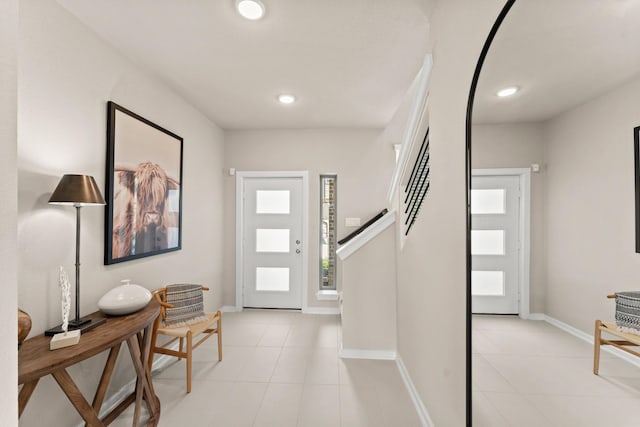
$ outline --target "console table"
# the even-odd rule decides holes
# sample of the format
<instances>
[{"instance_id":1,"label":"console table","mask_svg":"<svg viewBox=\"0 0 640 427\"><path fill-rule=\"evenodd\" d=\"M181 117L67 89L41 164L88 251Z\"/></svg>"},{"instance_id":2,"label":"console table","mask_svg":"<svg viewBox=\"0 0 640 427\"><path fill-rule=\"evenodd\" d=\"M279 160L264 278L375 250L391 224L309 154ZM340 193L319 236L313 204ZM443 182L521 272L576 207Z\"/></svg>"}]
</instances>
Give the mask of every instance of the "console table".
<instances>
[{"instance_id":1,"label":"console table","mask_svg":"<svg viewBox=\"0 0 640 427\"><path fill-rule=\"evenodd\" d=\"M24 341L18 353L18 383L23 385L18 397L19 415L21 415L41 377L51 374L78 412L89 426L107 426L131 404L135 403L133 426L139 426L143 399L149 415L147 426L156 426L160 416L160 403L154 391L148 364L153 323L160 311L160 306L154 298L144 309L128 315L120 316L107 316L105 323L81 335L80 342L76 345L51 351L49 347L51 337L39 336ZM112 411L100 419L99 414L116 362L121 345L126 341L137 378L135 390ZM69 374L67 368L106 350L110 350L92 405L85 399ZM95 312L88 317L105 317L101 312Z\"/></svg>"}]
</instances>

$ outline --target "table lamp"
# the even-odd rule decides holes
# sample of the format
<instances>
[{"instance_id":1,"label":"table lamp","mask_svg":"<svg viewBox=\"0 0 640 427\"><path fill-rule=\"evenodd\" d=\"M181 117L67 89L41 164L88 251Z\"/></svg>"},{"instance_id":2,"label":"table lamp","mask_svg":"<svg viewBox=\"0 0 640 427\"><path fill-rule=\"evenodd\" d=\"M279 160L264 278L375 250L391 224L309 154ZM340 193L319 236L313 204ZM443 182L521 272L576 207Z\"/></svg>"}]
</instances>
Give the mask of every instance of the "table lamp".
<instances>
[{"instance_id":1,"label":"table lamp","mask_svg":"<svg viewBox=\"0 0 640 427\"><path fill-rule=\"evenodd\" d=\"M69 330L79 329L83 331L94 328L105 321L105 319L85 318L80 318L80 240L81 206L100 205L106 204L94 179L92 176L82 175L66 174L61 179L48 202L51 204L72 205L76 208L76 241L75 264L75 319L69 321L68 326ZM46 336L52 336L63 331L60 325L44 332Z\"/></svg>"}]
</instances>

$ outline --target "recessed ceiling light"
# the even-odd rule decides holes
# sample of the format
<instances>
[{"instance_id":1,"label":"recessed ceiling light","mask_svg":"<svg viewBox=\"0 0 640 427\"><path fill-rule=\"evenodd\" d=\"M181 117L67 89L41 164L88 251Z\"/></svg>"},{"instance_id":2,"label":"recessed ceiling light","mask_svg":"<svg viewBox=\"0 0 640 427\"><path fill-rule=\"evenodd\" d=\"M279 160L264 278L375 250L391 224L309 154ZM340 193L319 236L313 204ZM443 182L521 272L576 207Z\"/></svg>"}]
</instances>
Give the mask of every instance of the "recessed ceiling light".
<instances>
[{"instance_id":1,"label":"recessed ceiling light","mask_svg":"<svg viewBox=\"0 0 640 427\"><path fill-rule=\"evenodd\" d=\"M283 104L291 104L295 102L296 101L296 97L294 95L288 94L282 94L278 96L278 101Z\"/></svg>"},{"instance_id":2,"label":"recessed ceiling light","mask_svg":"<svg viewBox=\"0 0 640 427\"><path fill-rule=\"evenodd\" d=\"M496 95L499 97L508 97L513 95L519 91L519 88L515 86L511 86L513 87L509 87L499 90Z\"/></svg>"},{"instance_id":3,"label":"recessed ceiling light","mask_svg":"<svg viewBox=\"0 0 640 427\"><path fill-rule=\"evenodd\" d=\"M236 0L236 7L241 16L247 19L252 20L257 20L263 17L265 12L265 8L263 4L258 0Z\"/></svg>"}]
</instances>

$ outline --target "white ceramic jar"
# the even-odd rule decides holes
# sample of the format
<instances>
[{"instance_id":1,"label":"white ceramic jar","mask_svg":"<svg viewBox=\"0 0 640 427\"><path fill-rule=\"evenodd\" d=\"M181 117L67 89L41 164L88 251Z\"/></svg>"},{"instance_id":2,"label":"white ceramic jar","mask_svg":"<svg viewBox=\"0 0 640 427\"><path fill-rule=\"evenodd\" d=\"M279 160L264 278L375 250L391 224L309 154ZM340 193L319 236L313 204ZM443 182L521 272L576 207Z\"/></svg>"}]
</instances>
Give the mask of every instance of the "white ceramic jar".
<instances>
[{"instance_id":1,"label":"white ceramic jar","mask_svg":"<svg viewBox=\"0 0 640 427\"><path fill-rule=\"evenodd\" d=\"M104 313L110 315L119 315L130 314L143 308L148 304L152 297L151 292L142 286L130 283L130 279L125 279L120 281L123 284L109 291L101 297L98 303L99 309Z\"/></svg>"}]
</instances>

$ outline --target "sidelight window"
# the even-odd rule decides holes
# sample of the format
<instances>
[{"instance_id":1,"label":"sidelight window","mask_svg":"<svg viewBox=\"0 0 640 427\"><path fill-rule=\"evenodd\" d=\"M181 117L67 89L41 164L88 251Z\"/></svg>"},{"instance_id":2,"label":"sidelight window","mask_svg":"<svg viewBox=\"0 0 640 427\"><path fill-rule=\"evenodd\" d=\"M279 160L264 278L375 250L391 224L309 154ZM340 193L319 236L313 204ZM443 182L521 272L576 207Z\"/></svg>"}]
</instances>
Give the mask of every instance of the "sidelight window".
<instances>
[{"instance_id":1,"label":"sidelight window","mask_svg":"<svg viewBox=\"0 0 640 427\"><path fill-rule=\"evenodd\" d=\"M320 175L320 277L320 290L336 290L336 249L337 215L336 210L337 192L337 175Z\"/></svg>"}]
</instances>

